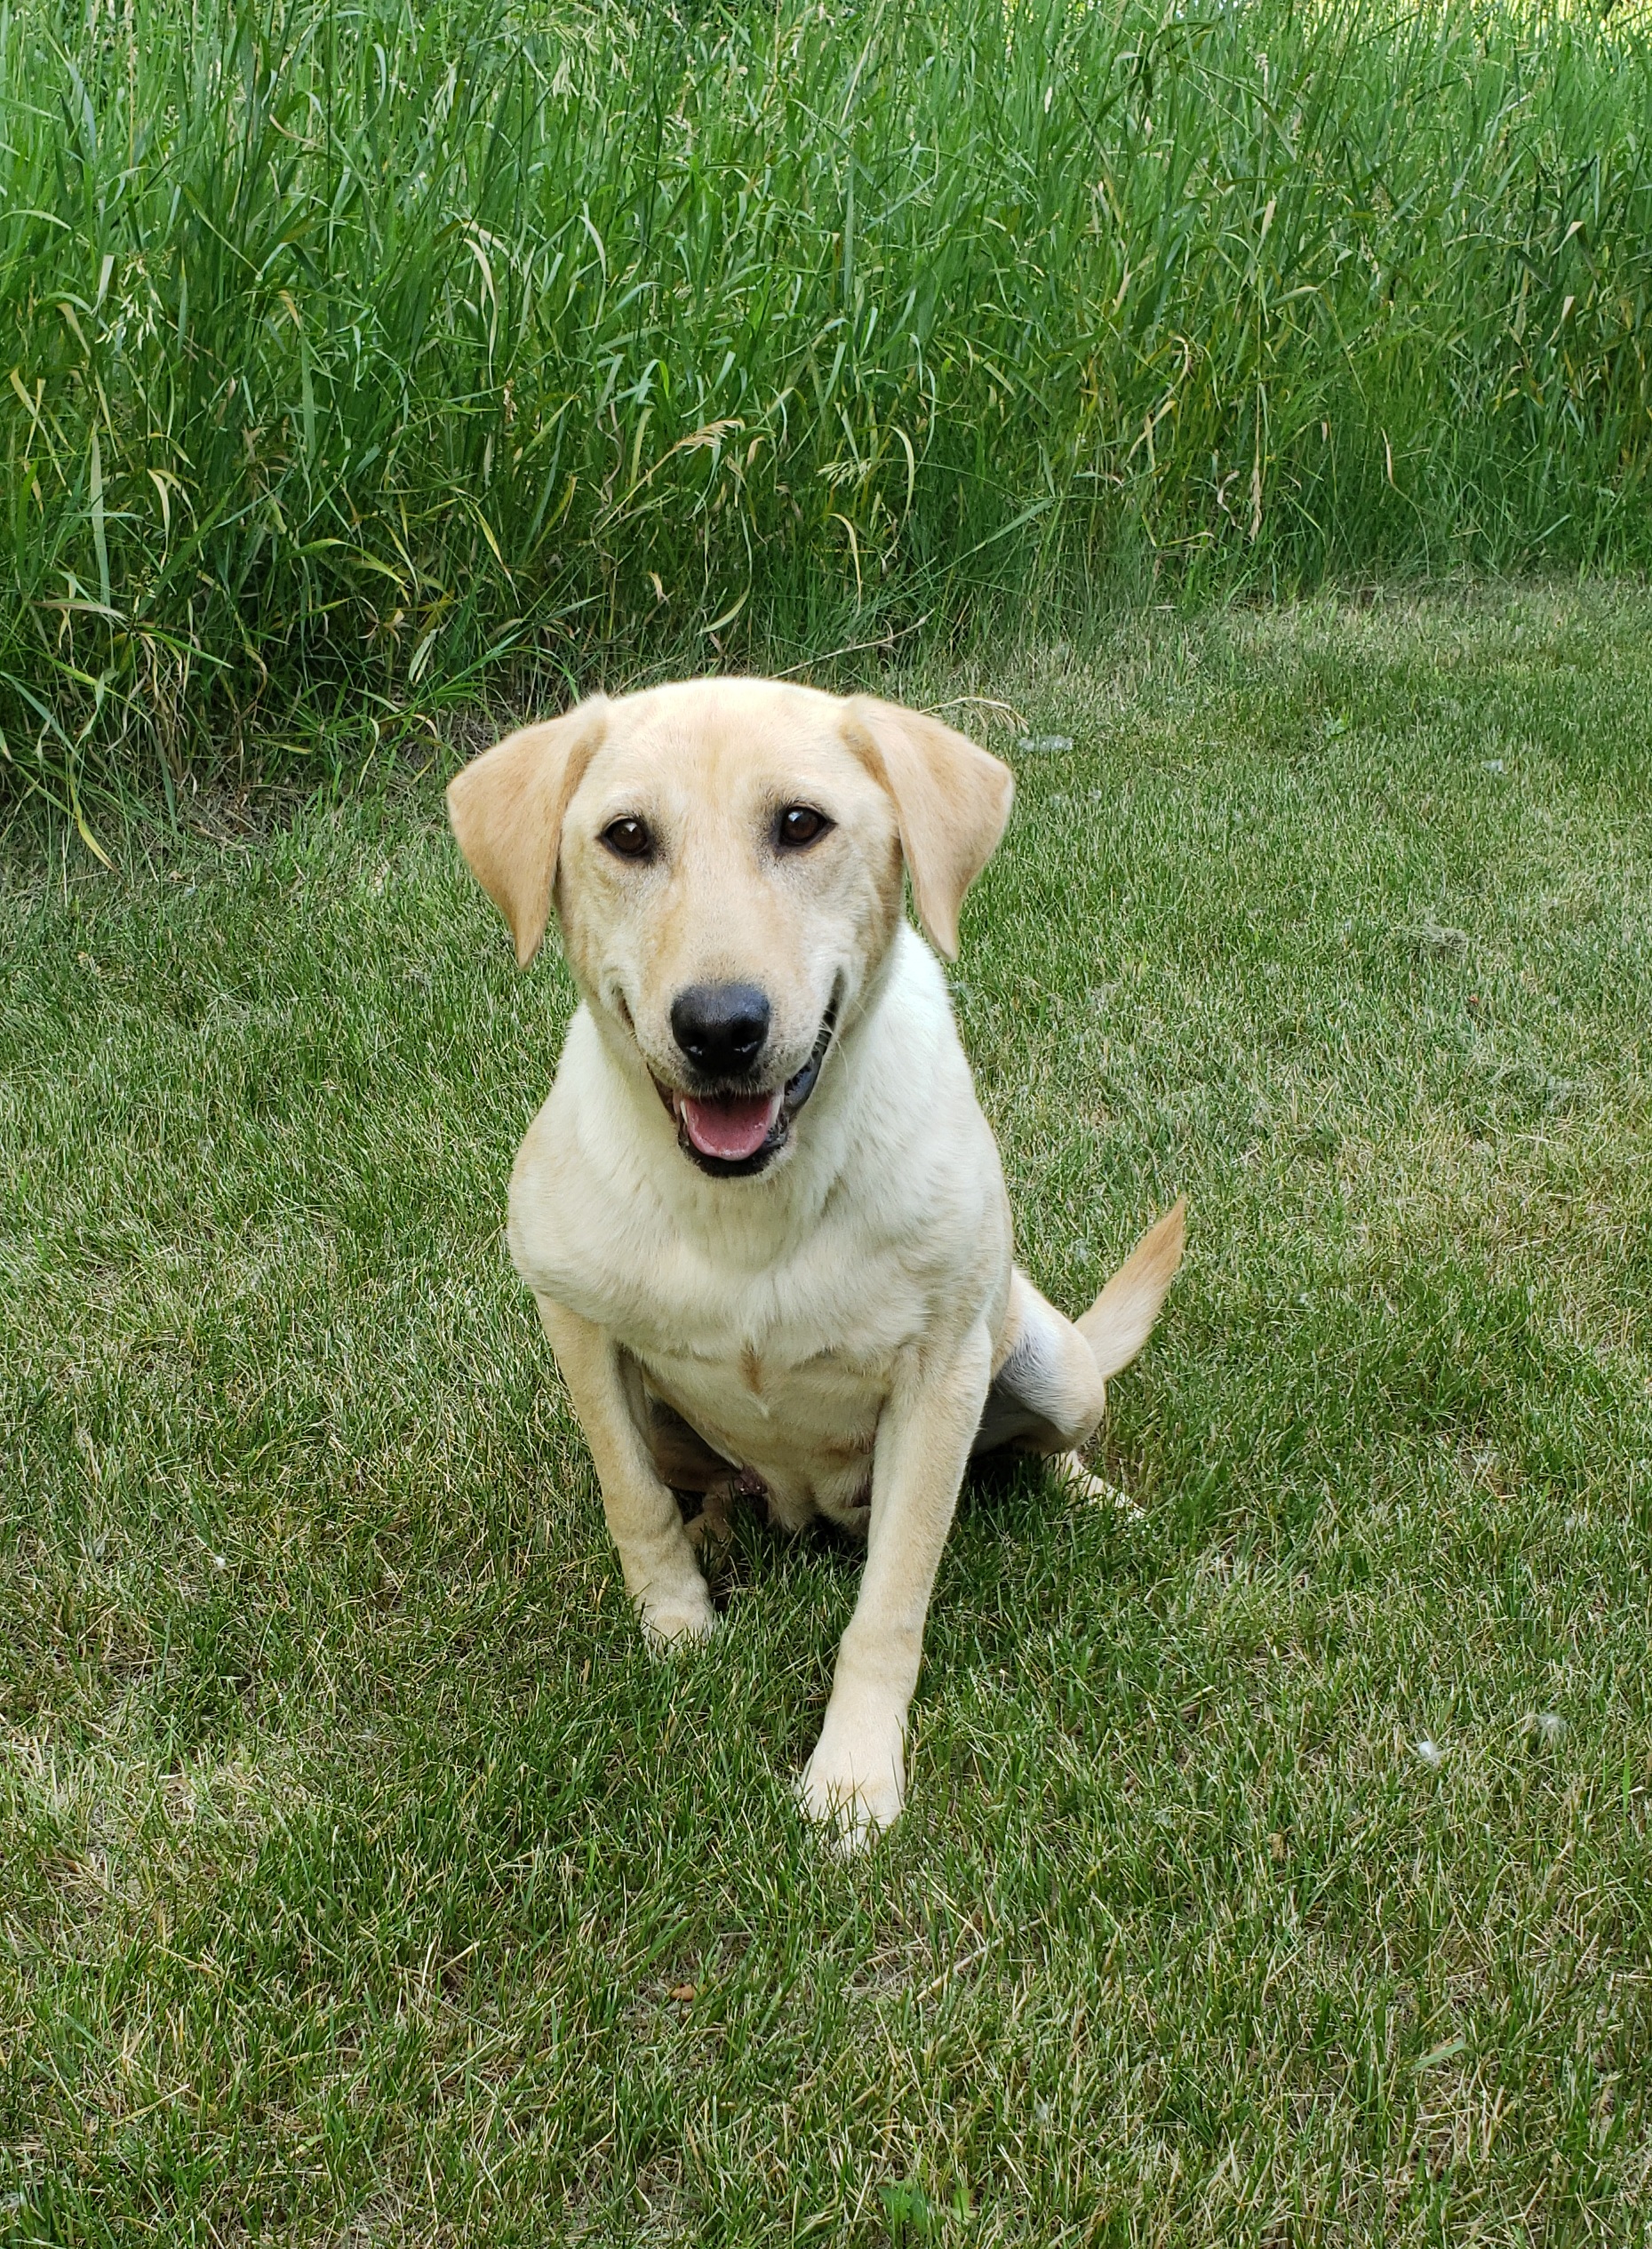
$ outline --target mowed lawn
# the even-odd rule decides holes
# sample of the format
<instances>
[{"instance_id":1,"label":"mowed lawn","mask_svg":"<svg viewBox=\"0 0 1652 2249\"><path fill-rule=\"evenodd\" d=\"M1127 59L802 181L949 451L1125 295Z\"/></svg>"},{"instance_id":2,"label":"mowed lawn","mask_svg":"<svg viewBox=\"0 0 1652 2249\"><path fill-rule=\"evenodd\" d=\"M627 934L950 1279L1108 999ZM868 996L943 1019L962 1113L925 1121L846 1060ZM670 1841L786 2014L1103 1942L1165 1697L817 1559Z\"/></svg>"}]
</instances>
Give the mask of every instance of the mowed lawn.
<instances>
[{"instance_id":1,"label":"mowed lawn","mask_svg":"<svg viewBox=\"0 0 1652 2249\"><path fill-rule=\"evenodd\" d=\"M122 874L14 827L0 881L0 2242L1622 2244L1646 2240L1652 2202L1652 1660L1648 997L1652 985L1652 599L1536 591L1129 626L1113 643L860 682L941 706L1018 764L1018 813L968 912L956 1004L1009 1168L1024 1261L1057 1302L1078 1309L1151 1216L1187 1191L1190 1256L1148 1352L1114 1387L1103 1461L1142 1512L1075 1503L1029 1467L967 1490L933 1607L904 1822L866 1858L836 1862L791 1802L858 1583L851 1548L744 1521L722 1580L727 1628L710 1651L652 1662L628 1615L587 1456L499 1236L510 1157L549 1080L571 992L554 959L524 976L445 834L436 769L372 801L132 843Z\"/></svg>"}]
</instances>

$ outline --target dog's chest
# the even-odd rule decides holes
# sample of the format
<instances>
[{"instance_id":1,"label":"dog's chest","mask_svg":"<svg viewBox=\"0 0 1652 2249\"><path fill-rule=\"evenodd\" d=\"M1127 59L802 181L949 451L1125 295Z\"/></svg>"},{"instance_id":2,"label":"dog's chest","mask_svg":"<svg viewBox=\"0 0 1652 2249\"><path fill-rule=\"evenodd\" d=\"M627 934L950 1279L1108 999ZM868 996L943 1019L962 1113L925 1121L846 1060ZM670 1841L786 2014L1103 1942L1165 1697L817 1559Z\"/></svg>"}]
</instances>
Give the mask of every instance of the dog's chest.
<instances>
[{"instance_id":1,"label":"dog's chest","mask_svg":"<svg viewBox=\"0 0 1652 2249\"><path fill-rule=\"evenodd\" d=\"M863 1481L880 1415L889 1397L900 1354L933 1328L938 1276L908 1240L871 1238L864 1224L826 1224L788 1256L747 1263L732 1247L666 1229L653 1237L647 1255L581 1254L562 1227L550 1291L606 1329L642 1366L650 1385L725 1456L745 1466L821 1491Z\"/></svg>"},{"instance_id":2,"label":"dog's chest","mask_svg":"<svg viewBox=\"0 0 1652 2249\"><path fill-rule=\"evenodd\" d=\"M739 1467L753 1469L775 1484L850 1496L866 1480L879 1418L890 1390L887 1376L831 1352L797 1367L749 1346L735 1365L714 1365L700 1358L642 1356L649 1386L677 1410L714 1449Z\"/></svg>"},{"instance_id":3,"label":"dog's chest","mask_svg":"<svg viewBox=\"0 0 1652 2249\"><path fill-rule=\"evenodd\" d=\"M927 1289L901 1257L861 1248L858 1257L834 1253L833 1244L816 1242L805 1257L748 1278L722 1271L714 1276L685 1274L681 1294L670 1286L645 1300L618 1308L612 1331L650 1372L666 1395L711 1439L740 1433L750 1464L757 1464L752 1447L785 1431L789 1443L857 1446L873 1429L891 1386L899 1353L924 1332L930 1315Z\"/></svg>"}]
</instances>

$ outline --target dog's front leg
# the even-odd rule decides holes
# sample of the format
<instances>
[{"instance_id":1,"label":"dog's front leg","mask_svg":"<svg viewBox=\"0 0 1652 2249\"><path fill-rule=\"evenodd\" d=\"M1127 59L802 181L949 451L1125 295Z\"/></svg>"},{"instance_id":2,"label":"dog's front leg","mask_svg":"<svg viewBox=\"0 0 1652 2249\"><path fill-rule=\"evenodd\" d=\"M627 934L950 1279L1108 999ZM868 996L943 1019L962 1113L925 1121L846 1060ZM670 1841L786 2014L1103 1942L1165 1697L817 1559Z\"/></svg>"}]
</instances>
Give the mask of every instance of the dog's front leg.
<instances>
[{"instance_id":1,"label":"dog's front leg","mask_svg":"<svg viewBox=\"0 0 1652 2249\"><path fill-rule=\"evenodd\" d=\"M717 1622L674 1494L660 1479L626 1394L618 1347L605 1331L547 1297L535 1294L539 1313L596 1467L609 1529L619 1552L627 1594L638 1609L645 1635L654 1646L706 1638Z\"/></svg>"},{"instance_id":2,"label":"dog's front leg","mask_svg":"<svg viewBox=\"0 0 1652 2249\"><path fill-rule=\"evenodd\" d=\"M836 1825L845 1847L855 1848L898 1817L904 1801L906 1720L919 1672L923 1632L931 1590L990 1380L993 1341L984 1322L972 1328L938 1366L932 1347L906 1352L879 1424L875 1445L867 1557L859 1598L843 1639L822 1734L802 1776L802 1799L812 1818Z\"/></svg>"}]
</instances>

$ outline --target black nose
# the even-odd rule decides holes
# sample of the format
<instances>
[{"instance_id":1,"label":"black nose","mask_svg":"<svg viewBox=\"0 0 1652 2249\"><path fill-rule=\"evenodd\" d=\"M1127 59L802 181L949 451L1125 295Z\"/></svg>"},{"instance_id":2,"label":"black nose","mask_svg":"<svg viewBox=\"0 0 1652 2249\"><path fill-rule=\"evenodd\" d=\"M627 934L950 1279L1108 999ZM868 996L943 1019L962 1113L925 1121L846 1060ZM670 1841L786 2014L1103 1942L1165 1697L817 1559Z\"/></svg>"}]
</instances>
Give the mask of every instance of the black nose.
<instances>
[{"instance_id":1,"label":"black nose","mask_svg":"<svg viewBox=\"0 0 1652 2249\"><path fill-rule=\"evenodd\" d=\"M767 1040L771 1011L767 997L755 987L737 984L691 985L674 1000L669 1015L673 1032L682 1052L698 1071L710 1076L744 1072L754 1062Z\"/></svg>"}]
</instances>

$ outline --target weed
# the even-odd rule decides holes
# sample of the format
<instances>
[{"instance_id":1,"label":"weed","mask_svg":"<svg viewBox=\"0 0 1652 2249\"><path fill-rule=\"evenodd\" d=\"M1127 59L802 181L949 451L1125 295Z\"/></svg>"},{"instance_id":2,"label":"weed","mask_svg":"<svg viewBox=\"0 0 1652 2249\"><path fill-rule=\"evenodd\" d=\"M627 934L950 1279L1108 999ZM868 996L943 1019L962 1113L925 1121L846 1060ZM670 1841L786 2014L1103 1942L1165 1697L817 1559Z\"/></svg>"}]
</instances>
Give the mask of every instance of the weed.
<instances>
[{"instance_id":1,"label":"weed","mask_svg":"<svg viewBox=\"0 0 1652 2249\"><path fill-rule=\"evenodd\" d=\"M192 760L362 766L443 705L489 690L558 699L602 667L817 660L823 648L944 646L976 632L1051 633L1119 600L1457 567L1645 567L1652 558L1652 66L1641 13L1538 7L1136 0L594 8L504 0L17 1L0 20L0 441L13 602L0 620L0 771L49 792L89 836L88 793L117 786L175 794Z\"/></svg>"}]
</instances>

